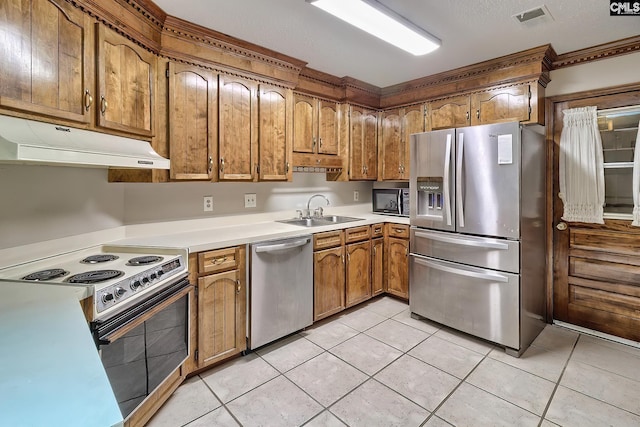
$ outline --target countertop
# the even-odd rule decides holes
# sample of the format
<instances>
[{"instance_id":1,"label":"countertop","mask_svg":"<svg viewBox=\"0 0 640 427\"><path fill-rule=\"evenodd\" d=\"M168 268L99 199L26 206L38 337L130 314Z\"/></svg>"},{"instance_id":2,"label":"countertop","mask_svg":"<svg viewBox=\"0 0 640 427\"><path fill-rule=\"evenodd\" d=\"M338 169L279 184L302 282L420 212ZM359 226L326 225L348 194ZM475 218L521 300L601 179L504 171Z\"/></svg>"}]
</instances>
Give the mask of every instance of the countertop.
<instances>
[{"instance_id":1,"label":"countertop","mask_svg":"<svg viewBox=\"0 0 640 427\"><path fill-rule=\"evenodd\" d=\"M2 347L0 354L0 426L66 426L91 427L122 426L123 419L89 330L76 293L70 287L12 282L0 282L0 340Z\"/></svg>"}]
</instances>

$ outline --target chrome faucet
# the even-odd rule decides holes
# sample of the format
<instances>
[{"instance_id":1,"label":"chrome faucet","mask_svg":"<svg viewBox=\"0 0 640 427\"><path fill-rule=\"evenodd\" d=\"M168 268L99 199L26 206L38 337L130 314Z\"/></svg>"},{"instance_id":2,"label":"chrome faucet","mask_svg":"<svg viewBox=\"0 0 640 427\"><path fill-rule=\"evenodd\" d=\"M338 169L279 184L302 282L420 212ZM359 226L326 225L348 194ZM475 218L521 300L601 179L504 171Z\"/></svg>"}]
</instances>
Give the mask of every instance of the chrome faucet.
<instances>
[{"instance_id":1,"label":"chrome faucet","mask_svg":"<svg viewBox=\"0 0 640 427\"><path fill-rule=\"evenodd\" d=\"M311 217L310 203L311 203L312 199L316 198L317 197L321 197L325 199L327 207L330 204L329 199L325 196L321 194L313 194L308 200L306 210L306 215L307 217ZM315 214L317 216L322 216L322 207L320 207L316 209Z\"/></svg>"}]
</instances>

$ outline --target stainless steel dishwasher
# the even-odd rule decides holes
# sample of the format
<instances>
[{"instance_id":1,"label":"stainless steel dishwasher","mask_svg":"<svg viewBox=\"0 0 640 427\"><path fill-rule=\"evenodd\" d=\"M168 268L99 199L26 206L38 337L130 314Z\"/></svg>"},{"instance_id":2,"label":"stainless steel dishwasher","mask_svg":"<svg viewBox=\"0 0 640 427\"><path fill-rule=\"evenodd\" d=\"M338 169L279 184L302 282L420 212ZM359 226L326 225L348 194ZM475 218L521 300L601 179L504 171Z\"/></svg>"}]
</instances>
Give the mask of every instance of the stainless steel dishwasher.
<instances>
[{"instance_id":1,"label":"stainless steel dishwasher","mask_svg":"<svg viewBox=\"0 0 640 427\"><path fill-rule=\"evenodd\" d=\"M313 262L312 235L280 240L275 240L256 243L251 245L250 276L248 349L254 349L313 324Z\"/></svg>"}]
</instances>

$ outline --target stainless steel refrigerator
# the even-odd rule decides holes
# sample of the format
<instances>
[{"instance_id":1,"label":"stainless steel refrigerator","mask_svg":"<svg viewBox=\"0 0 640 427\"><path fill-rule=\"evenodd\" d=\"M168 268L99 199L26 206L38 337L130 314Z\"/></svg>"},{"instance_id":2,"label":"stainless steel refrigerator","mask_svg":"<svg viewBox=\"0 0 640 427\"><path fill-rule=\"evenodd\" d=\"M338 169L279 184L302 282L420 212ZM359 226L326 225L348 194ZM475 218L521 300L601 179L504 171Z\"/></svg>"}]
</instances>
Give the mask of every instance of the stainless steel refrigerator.
<instances>
[{"instance_id":1,"label":"stainless steel refrigerator","mask_svg":"<svg viewBox=\"0 0 640 427\"><path fill-rule=\"evenodd\" d=\"M423 317L504 346L508 354L519 356L544 327L545 309L545 159L544 136L515 122L443 130L411 135L410 219L411 225L410 256L410 308L413 315Z\"/></svg>"}]
</instances>

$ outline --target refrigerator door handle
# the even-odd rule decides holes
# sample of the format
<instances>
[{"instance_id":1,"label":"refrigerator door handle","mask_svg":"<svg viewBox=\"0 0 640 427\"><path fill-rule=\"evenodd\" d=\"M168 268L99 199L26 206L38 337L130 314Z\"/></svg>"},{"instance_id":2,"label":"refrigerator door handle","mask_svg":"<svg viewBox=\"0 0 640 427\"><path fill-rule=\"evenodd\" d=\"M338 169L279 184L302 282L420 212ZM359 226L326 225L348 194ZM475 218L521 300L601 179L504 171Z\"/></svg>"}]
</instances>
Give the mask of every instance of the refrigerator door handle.
<instances>
[{"instance_id":1,"label":"refrigerator door handle","mask_svg":"<svg viewBox=\"0 0 640 427\"><path fill-rule=\"evenodd\" d=\"M463 162L464 142L464 133L459 133L459 141L457 153L456 172L456 194L458 217L458 223L459 227L464 227L464 212L462 190L462 166Z\"/></svg>"},{"instance_id":2,"label":"refrigerator door handle","mask_svg":"<svg viewBox=\"0 0 640 427\"><path fill-rule=\"evenodd\" d=\"M450 168L451 146L452 142L450 132L447 136L445 154L445 159L443 179L443 196L445 204L446 223L448 226L452 225L451 209L450 190L449 186L450 182L449 178Z\"/></svg>"},{"instance_id":3,"label":"refrigerator door handle","mask_svg":"<svg viewBox=\"0 0 640 427\"><path fill-rule=\"evenodd\" d=\"M508 283L508 277L498 274L485 273L450 267L434 262L424 259L415 257L414 260L416 263L426 267L432 268L449 273L464 276L485 280L496 282Z\"/></svg>"},{"instance_id":4,"label":"refrigerator door handle","mask_svg":"<svg viewBox=\"0 0 640 427\"><path fill-rule=\"evenodd\" d=\"M446 243L458 244L459 245L475 247L503 250L508 250L509 246L505 243L495 242L491 242L476 240L469 240L462 238L458 236L454 238L455 237L442 236L434 233L424 232L416 232L415 235L416 237L425 238Z\"/></svg>"}]
</instances>

